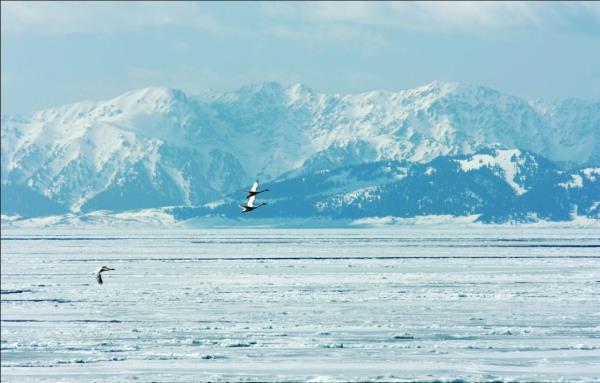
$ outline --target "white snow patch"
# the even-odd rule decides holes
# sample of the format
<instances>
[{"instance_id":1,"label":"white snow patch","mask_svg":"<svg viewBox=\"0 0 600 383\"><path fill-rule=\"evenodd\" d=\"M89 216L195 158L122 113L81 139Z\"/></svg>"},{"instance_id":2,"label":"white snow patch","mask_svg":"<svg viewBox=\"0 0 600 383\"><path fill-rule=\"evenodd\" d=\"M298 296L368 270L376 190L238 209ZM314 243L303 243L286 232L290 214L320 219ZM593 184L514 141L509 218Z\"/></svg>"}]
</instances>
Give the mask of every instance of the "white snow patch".
<instances>
[{"instance_id":1,"label":"white snow patch","mask_svg":"<svg viewBox=\"0 0 600 383\"><path fill-rule=\"evenodd\" d=\"M379 195L374 193L379 189L375 186L370 186L372 187L367 187L355 190L351 192L347 193L342 197L344 203L348 205L354 202L360 198L369 201L374 200L379 198Z\"/></svg>"},{"instance_id":2,"label":"white snow patch","mask_svg":"<svg viewBox=\"0 0 600 383\"><path fill-rule=\"evenodd\" d=\"M177 222L173 216L162 209L143 209L145 210L129 211L116 213L103 210L96 211L84 214L75 214L71 213L60 215L30 218L21 220L13 218L9 219L2 219L3 226L26 228L71 227L98 226L96 227L134 227L138 226L142 227L153 226L170 226L177 225Z\"/></svg>"},{"instance_id":3,"label":"white snow patch","mask_svg":"<svg viewBox=\"0 0 600 383\"><path fill-rule=\"evenodd\" d=\"M165 169L181 191L183 195L184 199L184 203L187 207L191 205L190 192L190 184L189 180L185 178L184 174L179 169L172 167L174 168L167 168Z\"/></svg>"},{"instance_id":4,"label":"white snow patch","mask_svg":"<svg viewBox=\"0 0 600 383\"><path fill-rule=\"evenodd\" d=\"M203 207L211 209L214 209L220 206L221 206L227 202L225 199L220 199L218 200L212 201L207 203L203 205Z\"/></svg>"},{"instance_id":5,"label":"white snow patch","mask_svg":"<svg viewBox=\"0 0 600 383\"><path fill-rule=\"evenodd\" d=\"M600 220L598 219L588 217L579 215L573 215L571 221L569 221L570 226L579 227L595 227L600 228ZM552 222L545 223L549 226L553 224Z\"/></svg>"},{"instance_id":6,"label":"white snow patch","mask_svg":"<svg viewBox=\"0 0 600 383\"><path fill-rule=\"evenodd\" d=\"M114 214L114 218L117 220L117 224L120 221L129 221L146 224L168 225L172 225L176 223L175 218L161 209L143 209L145 210L134 211L130 211L119 213Z\"/></svg>"},{"instance_id":7,"label":"white snow patch","mask_svg":"<svg viewBox=\"0 0 600 383\"><path fill-rule=\"evenodd\" d=\"M439 224L468 224L475 223L480 215L457 216L449 215L430 215L426 216L420 216L409 218L391 216L379 217L370 217L353 220L352 225L380 226L391 225L416 225Z\"/></svg>"},{"instance_id":8,"label":"white snow patch","mask_svg":"<svg viewBox=\"0 0 600 383\"><path fill-rule=\"evenodd\" d=\"M374 217L370 217L353 220L349 225L354 226L380 227L387 226L421 226L426 227L430 225L453 227L457 225L463 225L466 227L514 227L533 228L537 227L544 228L600 228L600 220L584 216L573 214L570 221L563 221L557 222L538 219L530 223L523 223L517 222L513 223L491 224L487 224L476 222L480 215L455 216L451 215L432 215L411 217L407 218L394 216ZM595 206L600 206L600 202L598 202Z\"/></svg>"},{"instance_id":9,"label":"white snow patch","mask_svg":"<svg viewBox=\"0 0 600 383\"><path fill-rule=\"evenodd\" d=\"M20 219L21 217L21 216L17 214L15 215L9 215L1 214L0 217L0 221L3 223L8 223L16 221Z\"/></svg>"},{"instance_id":10,"label":"white snow patch","mask_svg":"<svg viewBox=\"0 0 600 383\"><path fill-rule=\"evenodd\" d=\"M403 179L407 177L408 175L408 168L404 168L398 167L397 169L396 167L396 172L393 176L394 179L398 181Z\"/></svg>"},{"instance_id":11,"label":"white snow patch","mask_svg":"<svg viewBox=\"0 0 600 383\"><path fill-rule=\"evenodd\" d=\"M474 155L468 160L457 160L462 170L466 172L479 169L483 167L497 167L501 169L504 175L505 180L513 189L517 195L522 195L528 191L514 181L518 170L518 166L523 164L523 162L520 158L521 152L517 149L511 149L509 150L498 150L496 156L485 154L480 154Z\"/></svg>"},{"instance_id":12,"label":"white snow patch","mask_svg":"<svg viewBox=\"0 0 600 383\"><path fill-rule=\"evenodd\" d=\"M566 189L575 188L582 188L583 186L583 178L580 176L582 175L574 174L572 175L571 176L571 180L567 182L559 183L558 185Z\"/></svg>"},{"instance_id":13,"label":"white snow patch","mask_svg":"<svg viewBox=\"0 0 600 383\"><path fill-rule=\"evenodd\" d=\"M600 177L600 168L587 168L582 170L583 173L586 177L588 179L591 181L596 181L596 177Z\"/></svg>"}]
</instances>

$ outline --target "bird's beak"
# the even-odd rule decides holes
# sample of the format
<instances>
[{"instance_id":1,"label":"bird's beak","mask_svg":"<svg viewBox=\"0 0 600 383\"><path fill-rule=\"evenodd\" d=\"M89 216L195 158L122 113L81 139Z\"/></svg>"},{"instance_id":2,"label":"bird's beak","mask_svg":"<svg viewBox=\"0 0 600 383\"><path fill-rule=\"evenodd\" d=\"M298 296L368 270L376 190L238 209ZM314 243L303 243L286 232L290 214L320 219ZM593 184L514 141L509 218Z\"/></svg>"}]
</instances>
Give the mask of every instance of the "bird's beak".
<instances>
[{"instance_id":1,"label":"bird's beak","mask_svg":"<svg viewBox=\"0 0 600 383\"><path fill-rule=\"evenodd\" d=\"M115 270L114 268L108 268L108 271Z\"/></svg>"}]
</instances>

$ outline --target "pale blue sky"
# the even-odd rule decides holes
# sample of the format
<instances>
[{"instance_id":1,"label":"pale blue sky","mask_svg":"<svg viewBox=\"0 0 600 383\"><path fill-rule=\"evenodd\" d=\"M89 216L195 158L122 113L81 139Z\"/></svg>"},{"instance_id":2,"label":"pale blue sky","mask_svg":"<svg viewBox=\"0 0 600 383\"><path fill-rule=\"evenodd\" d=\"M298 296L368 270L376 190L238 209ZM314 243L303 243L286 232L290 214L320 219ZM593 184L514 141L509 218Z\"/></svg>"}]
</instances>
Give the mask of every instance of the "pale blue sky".
<instances>
[{"instance_id":1,"label":"pale blue sky","mask_svg":"<svg viewBox=\"0 0 600 383\"><path fill-rule=\"evenodd\" d=\"M591 99L600 99L600 4L589 2L413 3L406 2L360 3L292 2L242 3L118 3L2 2L1 39L1 114L20 113L82 100L110 98L132 89L148 86L169 86L193 93L209 88L218 91L234 90L244 84L274 80L288 84L301 82L322 93L353 93L379 89L396 90L408 88L438 80L487 85L507 93L530 99L538 98L549 99L572 97Z\"/></svg>"}]
</instances>

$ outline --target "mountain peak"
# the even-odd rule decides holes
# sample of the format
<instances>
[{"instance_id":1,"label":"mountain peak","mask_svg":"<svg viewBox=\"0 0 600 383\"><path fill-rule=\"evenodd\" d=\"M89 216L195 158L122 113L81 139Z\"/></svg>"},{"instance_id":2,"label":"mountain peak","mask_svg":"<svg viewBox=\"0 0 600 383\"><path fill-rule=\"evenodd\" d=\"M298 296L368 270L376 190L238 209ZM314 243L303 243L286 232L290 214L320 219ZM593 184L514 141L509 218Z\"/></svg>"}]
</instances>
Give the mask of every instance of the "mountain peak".
<instances>
[{"instance_id":1,"label":"mountain peak","mask_svg":"<svg viewBox=\"0 0 600 383\"><path fill-rule=\"evenodd\" d=\"M159 111L170 110L176 105L187 105L189 101L188 97L182 90L165 87L147 87L130 91L110 100L100 103L100 109L113 110L117 113L147 113L153 111Z\"/></svg>"},{"instance_id":2,"label":"mountain peak","mask_svg":"<svg viewBox=\"0 0 600 383\"><path fill-rule=\"evenodd\" d=\"M264 82L256 83L245 85L238 89L237 93L245 95L252 95L260 93L265 94L276 94L283 93L284 89L283 85L278 82L272 81L268 81Z\"/></svg>"},{"instance_id":3,"label":"mountain peak","mask_svg":"<svg viewBox=\"0 0 600 383\"><path fill-rule=\"evenodd\" d=\"M449 82L435 80L427 84L408 90L422 94L428 94L435 93L444 95L448 94L470 97L494 97L503 96L500 92L490 87L483 85L473 84L453 81ZM507 97L512 97L508 95L503 95Z\"/></svg>"},{"instance_id":4,"label":"mountain peak","mask_svg":"<svg viewBox=\"0 0 600 383\"><path fill-rule=\"evenodd\" d=\"M308 102L315 97L315 92L309 87L301 83L297 83L292 85L287 88L286 93L291 103L298 102Z\"/></svg>"},{"instance_id":5,"label":"mountain peak","mask_svg":"<svg viewBox=\"0 0 600 383\"><path fill-rule=\"evenodd\" d=\"M33 115L2 119L2 181L29 189L69 208L98 206L111 207L119 198L123 204L140 202L134 195L149 192L145 207L169 204L194 204L218 197L258 176L266 182L290 171L315 171L380 160L404 160L423 163L444 155L469 155L491 143L497 142L508 148L522 148L555 160L598 165L598 118L600 111L598 104L567 103L547 114L539 113L523 100L483 87L436 81L417 88L396 92L375 92L342 96L316 93L304 84L283 85L274 81L248 85L229 93L201 98L189 97L180 90L163 87L149 87L135 90L109 100L79 103L40 112ZM513 154L497 147L479 155L484 161L513 165ZM121 194L127 187L131 194Z\"/></svg>"},{"instance_id":6,"label":"mountain peak","mask_svg":"<svg viewBox=\"0 0 600 383\"><path fill-rule=\"evenodd\" d=\"M167 87L150 86L143 88L129 91L118 97L113 100L126 99L133 99L133 98L141 100L154 100L177 99L183 99L187 98L186 94L181 90L173 88Z\"/></svg>"},{"instance_id":7,"label":"mountain peak","mask_svg":"<svg viewBox=\"0 0 600 383\"><path fill-rule=\"evenodd\" d=\"M457 90L463 85L457 82L446 82L438 80L435 80L427 84L413 88L413 90L422 93L433 93L431 92L445 93Z\"/></svg>"}]
</instances>

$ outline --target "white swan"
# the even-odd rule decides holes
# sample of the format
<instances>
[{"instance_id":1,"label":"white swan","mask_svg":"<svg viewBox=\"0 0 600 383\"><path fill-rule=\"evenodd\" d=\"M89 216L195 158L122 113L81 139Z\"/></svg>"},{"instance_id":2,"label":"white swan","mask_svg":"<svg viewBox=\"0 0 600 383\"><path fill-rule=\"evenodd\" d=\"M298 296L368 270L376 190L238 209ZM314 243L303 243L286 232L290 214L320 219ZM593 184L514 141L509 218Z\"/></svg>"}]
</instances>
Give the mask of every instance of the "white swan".
<instances>
[{"instance_id":1,"label":"white swan","mask_svg":"<svg viewBox=\"0 0 600 383\"><path fill-rule=\"evenodd\" d=\"M259 184L259 180L257 179L252 186L250 190L251 191L247 191L247 197L245 198L249 198L263 192L269 191L269 189L265 189L260 191L257 191Z\"/></svg>"},{"instance_id":2,"label":"white swan","mask_svg":"<svg viewBox=\"0 0 600 383\"><path fill-rule=\"evenodd\" d=\"M108 266L103 266L99 268L92 274L95 276L98 283L99 284L103 284L103 281L101 275L102 272L107 271L115 270L115 269L107 267Z\"/></svg>"},{"instance_id":3,"label":"white swan","mask_svg":"<svg viewBox=\"0 0 600 383\"><path fill-rule=\"evenodd\" d=\"M259 207L266 205L266 203L264 202L260 204L255 206L254 203L256 197L257 196L253 195L248 197L248 200L245 205L239 205L242 209L242 213L250 212L251 211Z\"/></svg>"}]
</instances>

